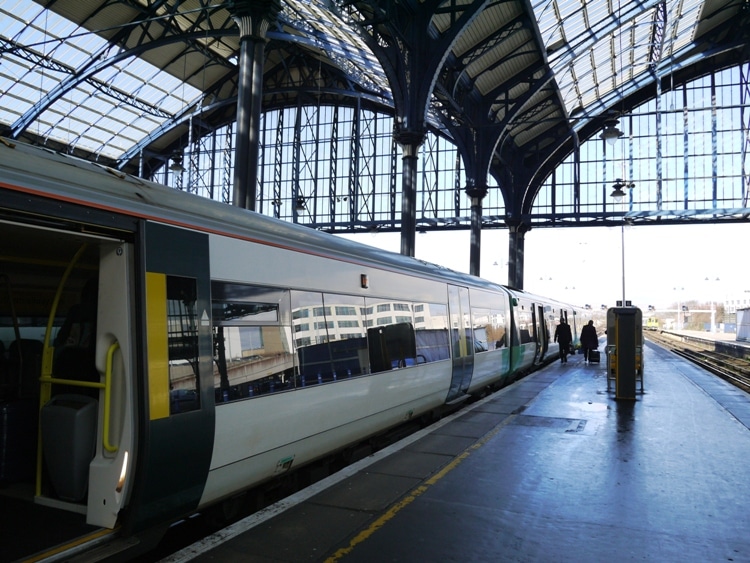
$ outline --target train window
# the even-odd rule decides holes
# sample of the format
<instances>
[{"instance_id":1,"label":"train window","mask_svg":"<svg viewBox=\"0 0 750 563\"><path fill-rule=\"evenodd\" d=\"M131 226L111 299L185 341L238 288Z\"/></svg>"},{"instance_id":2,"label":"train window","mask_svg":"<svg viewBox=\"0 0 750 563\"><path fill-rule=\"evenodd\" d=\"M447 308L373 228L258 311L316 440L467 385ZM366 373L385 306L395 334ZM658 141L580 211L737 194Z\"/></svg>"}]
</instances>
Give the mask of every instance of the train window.
<instances>
[{"instance_id":1,"label":"train window","mask_svg":"<svg viewBox=\"0 0 750 563\"><path fill-rule=\"evenodd\" d=\"M507 315L504 310L494 309L472 309L472 316L474 329L475 343L475 352L480 352L496 350L507 347L506 330Z\"/></svg>"},{"instance_id":2,"label":"train window","mask_svg":"<svg viewBox=\"0 0 750 563\"><path fill-rule=\"evenodd\" d=\"M198 389L198 321L196 309L197 294L196 279L173 276L166 277L168 355L169 361L170 401L170 414L174 414L199 409L200 405Z\"/></svg>"},{"instance_id":3,"label":"train window","mask_svg":"<svg viewBox=\"0 0 750 563\"><path fill-rule=\"evenodd\" d=\"M311 292L291 291L291 298L294 338L298 369L295 375L295 386L301 387L322 382L323 373L330 374L330 357L328 353L328 330L325 324L325 311L323 307L322 294L317 292Z\"/></svg>"},{"instance_id":4,"label":"train window","mask_svg":"<svg viewBox=\"0 0 750 563\"><path fill-rule=\"evenodd\" d=\"M368 329L368 339L370 360L373 373L416 365L417 361L415 333L412 323L399 323Z\"/></svg>"},{"instance_id":5,"label":"train window","mask_svg":"<svg viewBox=\"0 0 750 563\"><path fill-rule=\"evenodd\" d=\"M533 322L530 303L524 302L520 307L516 308L516 314L520 345L535 342Z\"/></svg>"},{"instance_id":6,"label":"train window","mask_svg":"<svg viewBox=\"0 0 750 563\"><path fill-rule=\"evenodd\" d=\"M489 334L491 313L489 309L472 307L472 314L474 353L486 352L490 350L490 338ZM494 339L492 345L494 350Z\"/></svg>"},{"instance_id":7,"label":"train window","mask_svg":"<svg viewBox=\"0 0 750 563\"><path fill-rule=\"evenodd\" d=\"M293 355L291 351L291 319L289 304L289 294L286 290L212 281L212 308L214 327L214 385L217 404L286 390L293 386Z\"/></svg>"},{"instance_id":8,"label":"train window","mask_svg":"<svg viewBox=\"0 0 750 563\"><path fill-rule=\"evenodd\" d=\"M362 298L348 295L293 292L292 296L295 337L295 342L299 365L299 375L298 386L305 386L334 381L367 373L369 369L365 331L364 302ZM311 322L297 322L297 319L310 319Z\"/></svg>"},{"instance_id":9,"label":"train window","mask_svg":"<svg viewBox=\"0 0 750 563\"><path fill-rule=\"evenodd\" d=\"M502 294L488 292L476 290L471 290L472 318L475 340L475 352L490 351L503 348L508 346L506 331L508 330L507 323L509 319L507 298Z\"/></svg>"},{"instance_id":10,"label":"train window","mask_svg":"<svg viewBox=\"0 0 750 563\"><path fill-rule=\"evenodd\" d=\"M435 304L417 304L414 309L421 313L415 319L417 359L421 362L430 362L448 359L450 355L450 350L448 324L448 312L446 304Z\"/></svg>"},{"instance_id":11,"label":"train window","mask_svg":"<svg viewBox=\"0 0 750 563\"><path fill-rule=\"evenodd\" d=\"M417 364L417 359L412 311L412 303L390 299L367 298L367 309L370 313L368 317L368 345L372 372L379 372Z\"/></svg>"},{"instance_id":12,"label":"train window","mask_svg":"<svg viewBox=\"0 0 750 563\"><path fill-rule=\"evenodd\" d=\"M365 307L364 300L360 297L335 294L324 294L324 301L327 311L333 311L334 315L328 317L329 327L329 343L332 366L332 378L349 377L369 373L369 361L367 353L367 346L364 311Z\"/></svg>"}]
</instances>

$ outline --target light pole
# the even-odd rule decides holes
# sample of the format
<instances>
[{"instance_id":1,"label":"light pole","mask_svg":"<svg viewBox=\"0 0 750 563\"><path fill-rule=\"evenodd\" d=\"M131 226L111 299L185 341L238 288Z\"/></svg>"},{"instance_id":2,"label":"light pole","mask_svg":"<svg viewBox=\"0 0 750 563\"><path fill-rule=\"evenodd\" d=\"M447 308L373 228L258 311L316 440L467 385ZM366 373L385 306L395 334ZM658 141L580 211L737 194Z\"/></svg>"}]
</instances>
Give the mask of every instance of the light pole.
<instances>
[{"instance_id":1,"label":"light pole","mask_svg":"<svg viewBox=\"0 0 750 563\"><path fill-rule=\"evenodd\" d=\"M625 260L625 249L624 234L625 218L624 215L621 225L621 257L622 279L622 307L626 306L626 298L625 281L626 277ZM623 190L623 188L633 189L635 183L629 182L624 182L620 179L617 179L613 185L613 191L610 195L616 203L620 203L624 201L626 194Z\"/></svg>"},{"instance_id":2,"label":"light pole","mask_svg":"<svg viewBox=\"0 0 750 563\"><path fill-rule=\"evenodd\" d=\"M715 307L713 287L710 287L711 297L710 296L711 308L711 330L710 328L711 333L715 333L716 331L715 312L716 314ZM708 276L705 279L706 282L711 282ZM719 282L721 280L716 276L715 282Z\"/></svg>"},{"instance_id":3,"label":"light pole","mask_svg":"<svg viewBox=\"0 0 750 563\"><path fill-rule=\"evenodd\" d=\"M676 329L681 331L681 314L682 310L681 305L681 293L678 292L684 291L684 288L679 288L675 287L673 291L677 292L678 299L677 308L677 325Z\"/></svg>"}]
</instances>

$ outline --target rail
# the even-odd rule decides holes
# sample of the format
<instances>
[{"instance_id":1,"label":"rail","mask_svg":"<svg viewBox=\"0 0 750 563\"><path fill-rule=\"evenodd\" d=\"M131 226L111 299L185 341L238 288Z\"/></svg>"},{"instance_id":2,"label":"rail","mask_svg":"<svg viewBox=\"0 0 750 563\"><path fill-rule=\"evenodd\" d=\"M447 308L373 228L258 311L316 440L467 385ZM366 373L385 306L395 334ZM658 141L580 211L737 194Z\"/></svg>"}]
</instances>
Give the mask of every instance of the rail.
<instances>
[{"instance_id":1,"label":"rail","mask_svg":"<svg viewBox=\"0 0 750 563\"><path fill-rule=\"evenodd\" d=\"M746 357L737 357L710 349L716 344L712 341L692 338L687 340L654 332L644 333L644 338L674 353L683 357L745 391L750 393L750 360Z\"/></svg>"}]
</instances>

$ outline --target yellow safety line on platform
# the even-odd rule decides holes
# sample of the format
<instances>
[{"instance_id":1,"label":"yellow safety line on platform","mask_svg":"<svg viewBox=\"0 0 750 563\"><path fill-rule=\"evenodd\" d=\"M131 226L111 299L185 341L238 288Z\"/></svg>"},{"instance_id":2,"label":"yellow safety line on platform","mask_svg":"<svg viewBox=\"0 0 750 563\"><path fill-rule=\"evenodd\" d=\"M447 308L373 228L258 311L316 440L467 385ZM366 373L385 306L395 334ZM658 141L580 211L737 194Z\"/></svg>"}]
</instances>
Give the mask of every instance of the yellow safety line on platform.
<instances>
[{"instance_id":1,"label":"yellow safety line on platform","mask_svg":"<svg viewBox=\"0 0 750 563\"><path fill-rule=\"evenodd\" d=\"M29 558L20 560L23 563L35 563L43 560L63 553L77 547L84 545L89 542L99 539L118 531L119 527L114 529L100 529L89 534L78 538L70 542L63 544L44 552L35 555Z\"/></svg>"},{"instance_id":2,"label":"yellow safety line on platform","mask_svg":"<svg viewBox=\"0 0 750 563\"><path fill-rule=\"evenodd\" d=\"M334 563L353 551L356 546L366 540L393 518L404 508L413 502L419 496L426 492L430 486L434 485L454 469L473 452L485 444L506 424L516 416L511 415L477 442L469 447L457 457L438 472L412 491L404 498L394 505L376 520L367 528L363 530L352 539L347 547L337 550L333 555L326 559L324 563Z\"/></svg>"}]
</instances>

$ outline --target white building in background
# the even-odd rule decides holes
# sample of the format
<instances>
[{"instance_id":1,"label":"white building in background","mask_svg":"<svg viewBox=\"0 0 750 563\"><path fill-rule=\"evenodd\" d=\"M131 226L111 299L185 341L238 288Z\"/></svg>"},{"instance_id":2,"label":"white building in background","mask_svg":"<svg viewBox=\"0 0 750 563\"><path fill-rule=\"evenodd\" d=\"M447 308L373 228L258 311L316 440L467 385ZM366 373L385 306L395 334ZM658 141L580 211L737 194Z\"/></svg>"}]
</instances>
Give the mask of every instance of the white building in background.
<instances>
[{"instance_id":1,"label":"white building in background","mask_svg":"<svg viewBox=\"0 0 750 563\"><path fill-rule=\"evenodd\" d=\"M737 326L736 339L739 341L750 341L750 308L744 308L742 309L738 309L736 314L737 322Z\"/></svg>"},{"instance_id":2,"label":"white building in background","mask_svg":"<svg viewBox=\"0 0 750 563\"><path fill-rule=\"evenodd\" d=\"M742 309L750 309L750 289L736 292L727 296L724 302L724 308L725 314L735 314Z\"/></svg>"}]
</instances>

